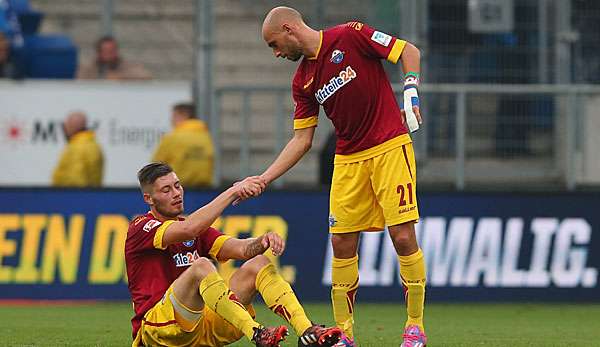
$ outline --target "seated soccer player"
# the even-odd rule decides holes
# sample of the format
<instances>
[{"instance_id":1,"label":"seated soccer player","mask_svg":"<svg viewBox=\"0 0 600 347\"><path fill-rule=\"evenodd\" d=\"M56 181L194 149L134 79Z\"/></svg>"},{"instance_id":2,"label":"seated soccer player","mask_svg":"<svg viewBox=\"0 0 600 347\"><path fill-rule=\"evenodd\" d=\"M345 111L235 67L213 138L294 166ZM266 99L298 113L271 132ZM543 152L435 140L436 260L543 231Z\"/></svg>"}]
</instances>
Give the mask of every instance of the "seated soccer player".
<instances>
[{"instance_id":1,"label":"seated soccer player","mask_svg":"<svg viewBox=\"0 0 600 347\"><path fill-rule=\"evenodd\" d=\"M291 325L299 337L298 346L331 346L338 342L342 331L337 328L327 328L314 324L309 320L290 286L280 275L273 264L262 254L270 248L275 255L281 255L286 245L277 234L270 232L258 238L238 239L224 235L210 226L226 207L235 201L262 193L265 185L259 177L250 177L236 184L187 217L183 219L183 189L177 176L167 164L151 162L137 173L145 202L150 206L150 212L136 218L130 223L125 248L126 267L135 314L132 320L134 346L221 346L235 342L244 336L257 346L278 346L288 333L286 326L264 327L254 320L254 310L251 303L256 294L260 293L268 307ZM220 276L209 258L219 261L245 260L244 264L232 275L228 285Z\"/></svg>"}]
</instances>

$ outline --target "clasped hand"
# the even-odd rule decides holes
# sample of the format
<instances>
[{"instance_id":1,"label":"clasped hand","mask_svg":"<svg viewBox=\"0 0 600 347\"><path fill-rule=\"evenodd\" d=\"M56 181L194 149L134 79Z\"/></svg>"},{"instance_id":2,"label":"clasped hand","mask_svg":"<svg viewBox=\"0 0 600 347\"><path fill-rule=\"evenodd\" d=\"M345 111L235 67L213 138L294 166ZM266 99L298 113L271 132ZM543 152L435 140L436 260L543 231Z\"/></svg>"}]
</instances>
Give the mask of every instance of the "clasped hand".
<instances>
[{"instance_id":1,"label":"clasped hand","mask_svg":"<svg viewBox=\"0 0 600 347\"><path fill-rule=\"evenodd\" d=\"M261 194L266 189L267 183L262 177L258 176L250 176L241 181L235 182L233 185L236 189L237 198L233 204L236 205L240 202L247 199L251 197L255 197Z\"/></svg>"}]
</instances>

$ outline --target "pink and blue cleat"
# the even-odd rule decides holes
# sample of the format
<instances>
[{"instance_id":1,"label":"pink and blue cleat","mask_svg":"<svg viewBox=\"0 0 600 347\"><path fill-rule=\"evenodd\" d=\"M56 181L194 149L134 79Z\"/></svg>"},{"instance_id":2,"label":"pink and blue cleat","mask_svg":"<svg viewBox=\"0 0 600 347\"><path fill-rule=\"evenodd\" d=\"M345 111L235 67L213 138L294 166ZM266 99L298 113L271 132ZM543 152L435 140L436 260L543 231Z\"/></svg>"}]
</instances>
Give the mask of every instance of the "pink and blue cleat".
<instances>
[{"instance_id":1,"label":"pink and blue cleat","mask_svg":"<svg viewBox=\"0 0 600 347\"><path fill-rule=\"evenodd\" d=\"M356 347L356 345L353 338L348 337L346 334L342 334L339 341L332 347Z\"/></svg>"},{"instance_id":2,"label":"pink and blue cleat","mask_svg":"<svg viewBox=\"0 0 600 347\"><path fill-rule=\"evenodd\" d=\"M404 331L403 338L403 342L400 347L425 347L427 342L427 338L424 332L422 332L419 326L415 325L411 325L406 327Z\"/></svg>"}]
</instances>

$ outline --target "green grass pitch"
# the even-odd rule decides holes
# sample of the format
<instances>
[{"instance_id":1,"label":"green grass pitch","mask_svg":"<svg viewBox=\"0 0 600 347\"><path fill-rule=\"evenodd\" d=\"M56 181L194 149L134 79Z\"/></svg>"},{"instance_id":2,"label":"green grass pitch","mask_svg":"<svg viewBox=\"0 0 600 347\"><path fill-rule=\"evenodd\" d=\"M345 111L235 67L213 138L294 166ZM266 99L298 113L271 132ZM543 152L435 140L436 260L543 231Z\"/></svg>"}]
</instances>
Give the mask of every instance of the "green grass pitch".
<instances>
[{"instance_id":1,"label":"green grass pitch","mask_svg":"<svg viewBox=\"0 0 600 347\"><path fill-rule=\"evenodd\" d=\"M555 304L445 304L433 303L426 306L426 323L430 346L545 346L600 346L600 304L581 304L577 305ZM132 312L130 303L100 303L75 305L0 305L0 346L127 346L131 344L129 320ZM358 302L355 320L359 346L399 346L401 337L401 325L404 319L404 306L399 304L371 304ZM311 319L327 324L332 324L331 311L329 303L304 305ZM265 324L281 324L280 319L257 304L258 321ZM297 338L292 334L282 346L297 346ZM243 340L232 346L252 346L247 341Z\"/></svg>"}]
</instances>

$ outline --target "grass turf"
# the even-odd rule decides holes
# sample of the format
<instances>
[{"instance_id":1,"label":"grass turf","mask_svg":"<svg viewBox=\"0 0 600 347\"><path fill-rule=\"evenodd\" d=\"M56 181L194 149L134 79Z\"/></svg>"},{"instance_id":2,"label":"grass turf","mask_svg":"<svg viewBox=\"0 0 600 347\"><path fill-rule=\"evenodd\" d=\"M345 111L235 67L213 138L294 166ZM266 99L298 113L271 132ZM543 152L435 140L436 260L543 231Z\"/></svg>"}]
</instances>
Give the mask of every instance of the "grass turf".
<instances>
[{"instance_id":1,"label":"grass turf","mask_svg":"<svg viewBox=\"0 0 600 347\"><path fill-rule=\"evenodd\" d=\"M427 306L426 317L430 346L562 346L566 345L587 346L600 346L600 304L573 305L557 304L442 304L434 303ZM129 320L132 306L128 303L99 303L76 305L23 305L0 305L0 346L126 346L131 344ZM404 306L396 304L376 304L358 303L355 319L357 340L360 346L399 346L401 338L401 324L404 313ZM332 324L330 304L306 304L305 308L311 319L326 324ZM257 304L258 321L264 324L280 324L281 320ZM282 346L297 346L297 339L293 333ZM231 346L251 346L245 339Z\"/></svg>"}]
</instances>

